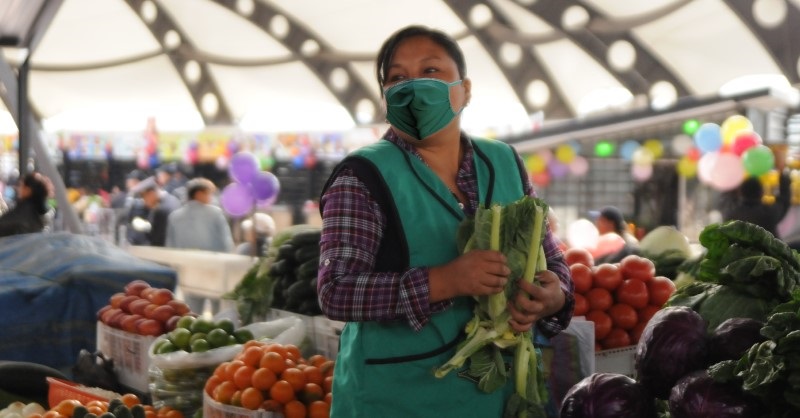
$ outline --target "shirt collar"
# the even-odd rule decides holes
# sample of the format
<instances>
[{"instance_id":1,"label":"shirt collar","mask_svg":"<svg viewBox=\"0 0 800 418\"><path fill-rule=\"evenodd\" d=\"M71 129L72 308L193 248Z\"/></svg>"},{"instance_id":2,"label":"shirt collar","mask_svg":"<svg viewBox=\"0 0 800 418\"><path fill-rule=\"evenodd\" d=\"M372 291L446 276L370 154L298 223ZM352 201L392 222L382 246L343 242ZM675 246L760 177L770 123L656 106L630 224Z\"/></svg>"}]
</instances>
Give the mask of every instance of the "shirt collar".
<instances>
[{"instance_id":1,"label":"shirt collar","mask_svg":"<svg viewBox=\"0 0 800 418\"><path fill-rule=\"evenodd\" d=\"M421 156L413 144L400 138L394 131L393 129L389 128L383 136L383 139L387 140L397 145L401 148L421 159ZM464 160L469 161L471 161L474 152L472 144L467 134L462 131L460 134L460 140L464 154L464 159L462 161L462 165Z\"/></svg>"}]
</instances>

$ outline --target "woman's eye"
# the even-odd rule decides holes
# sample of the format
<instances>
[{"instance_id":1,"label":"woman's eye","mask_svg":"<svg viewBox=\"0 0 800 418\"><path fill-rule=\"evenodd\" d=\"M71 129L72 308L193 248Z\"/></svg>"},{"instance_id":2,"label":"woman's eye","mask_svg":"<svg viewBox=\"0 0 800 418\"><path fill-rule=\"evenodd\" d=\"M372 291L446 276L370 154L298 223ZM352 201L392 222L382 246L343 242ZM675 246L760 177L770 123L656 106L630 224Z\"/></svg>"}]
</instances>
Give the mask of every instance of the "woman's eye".
<instances>
[{"instance_id":1,"label":"woman's eye","mask_svg":"<svg viewBox=\"0 0 800 418\"><path fill-rule=\"evenodd\" d=\"M424 70L424 73L428 74L438 72L438 69L433 67L429 67Z\"/></svg>"}]
</instances>

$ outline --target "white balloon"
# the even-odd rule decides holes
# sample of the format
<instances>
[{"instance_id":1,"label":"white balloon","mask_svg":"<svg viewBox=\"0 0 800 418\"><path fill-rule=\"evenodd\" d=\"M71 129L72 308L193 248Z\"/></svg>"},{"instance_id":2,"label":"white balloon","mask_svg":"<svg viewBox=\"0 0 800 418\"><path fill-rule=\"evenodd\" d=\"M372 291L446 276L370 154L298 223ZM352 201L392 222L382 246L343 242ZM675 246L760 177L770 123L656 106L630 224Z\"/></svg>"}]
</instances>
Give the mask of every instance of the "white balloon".
<instances>
[{"instance_id":1,"label":"white balloon","mask_svg":"<svg viewBox=\"0 0 800 418\"><path fill-rule=\"evenodd\" d=\"M672 151L677 155L682 156L686 154L694 145L694 140L689 136L684 134L680 134L675 136L672 140L671 145Z\"/></svg>"},{"instance_id":2,"label":"white balloon","mask_svg":"<svg viewBox=\"0 0 800 418\"><path fill-rule=\"evenodd\" d=\"M568 225L566 236L567 242L570 247L581 248L592 250L598 245L599 233L594 223L587 219L578 219Z\"/></svg>"}]
</instances>

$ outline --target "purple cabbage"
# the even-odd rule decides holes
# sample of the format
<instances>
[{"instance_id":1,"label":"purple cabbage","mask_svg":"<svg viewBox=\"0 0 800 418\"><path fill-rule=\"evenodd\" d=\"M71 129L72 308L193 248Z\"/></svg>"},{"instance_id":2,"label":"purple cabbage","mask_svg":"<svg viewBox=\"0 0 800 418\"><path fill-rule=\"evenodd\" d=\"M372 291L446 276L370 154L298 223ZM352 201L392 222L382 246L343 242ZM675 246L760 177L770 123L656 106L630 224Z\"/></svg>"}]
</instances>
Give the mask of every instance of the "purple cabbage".
<instances>
[{"instance_id":1,"label":"purple cabbage","mask_svg":"<svg viewBox=\"0 0 800 418\"><path fill-rule=\"evenodd\" d=\"M709 359L711 363L715 363L725 360L738 360L755 344L765 341L767 337L761 336L760 331L765 322L750 318L730 318L721 323L711 334L708 347Z\"/></svg>"},{"instance_id":2,"label":"purple cabbage","mask_svg":"<svg viewBox=\"0 0 800 418\"><path fill-rule=\"evenodd\" d=\"M560 418L656 418L654 400L640 384L630 377L621 374L611 373L594 373L580 381L570 388L563 399L560 410Z\"/></svg>"},{"instance_id":3,"label":"purple cabbage","mask_svg":"<svg viewBox=\"0 0 800 418\"><path fill-rule=\"evenodd\" d=\"M637 379L654 397L661 399L668 399L671 389L679 379L696 370L703 369L707 366L707 356L708 338L705 320L697 313L688 307L680 306L662 308L655 314L644 328L637 346L634 360Z\"/></svg>"},{"instance_id":4,"label":"purple cabbage","mask_svg":"<svg viewBox=\"0 0 800 418\"><path fill-rule=\"evenodd\" d=\"M723 383L714 381L705 370L699 370L681 378L672 389L669 398L668 406L672 418L757 418L761 416L761 406L759 402L742 391L741 387L733 383Z\"/></svg>"}]
</instances>

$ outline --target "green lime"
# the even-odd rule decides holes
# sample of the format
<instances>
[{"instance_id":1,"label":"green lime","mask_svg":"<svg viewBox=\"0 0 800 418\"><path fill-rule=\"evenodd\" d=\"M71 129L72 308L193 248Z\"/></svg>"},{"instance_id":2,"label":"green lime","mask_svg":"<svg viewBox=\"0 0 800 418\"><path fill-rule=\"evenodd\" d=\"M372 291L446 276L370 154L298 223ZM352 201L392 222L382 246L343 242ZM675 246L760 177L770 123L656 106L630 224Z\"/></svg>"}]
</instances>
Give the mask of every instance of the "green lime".
<instances>
[{"instance_id":1,"label":"green lime","mask_svg":"<svg viewBox=\"0 0 800 418\"><path fill-rule=\"evenodd\" d=\"M202 318L196 318L193 322L190 329L194 333L202 332L207 333L216 328L213 322L209 320Z\"/></svg>"},{"instance_id":2,"label":"green lime","mask_svg":"<svg viewBox=\"0 0 800 418\"><path fill-rule=\"evenodd\" d=\"M165 342L159 346L156 352L156 354L165 354L174 352L178 351L178 347L176 347L173 343L168 340L164 340Z\"/></svg>"},{"instance_id":3,"label":"green lime","mask_svg":"<svg viewBox=\"0 0 800 418\"><path fill-rule=\"evenodd\" d=\"M192 335L191 331L185 328L176 328L168 334L168 338L177 348L188 351L190 347L191 339Z\"/></svg>"},{"instance_id":4,"label":"green lime","mask_svg":"<svg viewBox=\"0 0 800 418\"><path fill-rule=\"evenodd\" d=\"M228 336L228 340L227 345L235 345L238 343L235 337L235 336L229 334Z\"/></svg>"},{"instance_id":5,"label":"green lime","mask_svg":"<svg viewBox=\"0 0 800 418\"><path fill-rule=\"evenodd\" d=\"M233 332L233 334L237 342L238 343L242 344L248 341L255 339L254 336L250 330L246 329L238 329Z\"/></svg>"},{"instance_id":6,"label":"green lime","mask_svg":"<svg viewBox=\"0 0 800 418\"><path fill-rule=\"evenodd\" d=\"M197 339L191 343L191 352L204 352L208 351L211 347L208 341L204 339Z\"/></svg>"},{"instance_id":7,"label":"green lime","mask_svg":"<svg viewBox=\"0 0 800 418\"><path fill-rule=\"evenodd\" d=\"M226 333L231 334L233 333L234 329L234 324L232 320L228 319L220 319L220 320L216 322L216 328L220 328L226 331Z\"/></svg>"},{"instance_id":8,"label":"green lime","mask_svg":"<svg viewBox=\"0 0 800 418\"><path fill-rule=\"evenodd\" d=\"M190 338L190 346L195 340L202 339L206 339L207 335L206 333L193 333Z\"/></svg>"},{"instance_id":9,"label":"green lime","mask_svg":"<svg viewBox=\"0 0 800 418\"><path fill-rule=\"evenodd\" d=\"M184 328L188 330L191 330L191 328L195 320L194 316L186 315L181 317L178 321L176 325L176 328Z\"/></svg>"},{"instance_id":10,"label":"green lime","mask_svg":"<svg viewBox=\"0 0 800 418\"><path fill-rule=\"evenodd\" d=\"M216 328L208 332L206 339L211 347L215 348L224 346L228 344L228 338L229 334L224 330L220 328Z\"/></svg>"}]
</instances>

